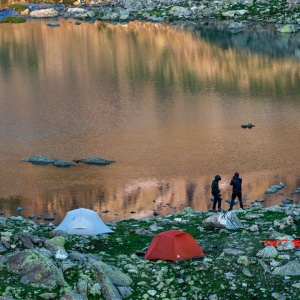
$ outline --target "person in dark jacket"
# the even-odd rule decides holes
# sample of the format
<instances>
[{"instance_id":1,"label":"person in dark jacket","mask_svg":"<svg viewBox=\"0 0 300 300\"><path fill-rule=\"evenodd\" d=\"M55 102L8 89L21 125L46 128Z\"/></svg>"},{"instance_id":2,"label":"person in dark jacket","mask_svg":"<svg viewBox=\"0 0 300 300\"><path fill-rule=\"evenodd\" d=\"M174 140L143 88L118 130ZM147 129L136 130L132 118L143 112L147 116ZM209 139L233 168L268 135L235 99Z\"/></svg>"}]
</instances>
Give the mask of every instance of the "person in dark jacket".
<instances>
[{"instance_id":1,"label":"person in dark jacket","mask_svg":"<svg viewBox=\"0 0 300 300\"><path fill-rule=\"evenodd\" d=\"M216 208L216 204L218 204L218 210L221 210L221 202L222 200L219 188L219 181L221 180L221 176L220 175L216 175L214 180L212 181L211 188L211 194L212 194L214 198L213 205L213 210L217 209Z\"/></svg>"},{"instance_id":2,"label":"person in dark jacket","mask_svg":"<svg viewBox=\"0 0 300 300\"><path fill-rule=\"evenodd\" d=\"M242 208L243 210L242 193L242 178L239 177L239 173L236 172L233 177L230 183L231 186L232 184L232 195L231 199L230 206L229 210L232 210L236 197L238 197L239 202L241 210Z\"/></svg>"}]
</instances>

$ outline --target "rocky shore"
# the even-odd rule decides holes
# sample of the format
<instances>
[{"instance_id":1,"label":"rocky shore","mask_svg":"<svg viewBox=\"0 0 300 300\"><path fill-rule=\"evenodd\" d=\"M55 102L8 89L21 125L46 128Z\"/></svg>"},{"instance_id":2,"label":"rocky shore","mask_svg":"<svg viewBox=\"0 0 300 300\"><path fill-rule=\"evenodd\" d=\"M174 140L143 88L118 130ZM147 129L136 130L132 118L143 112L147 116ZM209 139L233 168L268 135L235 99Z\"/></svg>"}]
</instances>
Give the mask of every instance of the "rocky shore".
<instances>
[{"instance_id":1,"label":"rocky shore","mask_svg":"<svg viewBox=\"0 0 300 300\"><path fill-rule=\"evenodd\" d=\"M61 299L112 299L173 299L179 300L202 299L218 300L223 299L298 299L300 284L300 249L290 242L300 236L300 205L296 204L280 205L264 208L258 202L255 207L245 210L235 210L234 214L239 221L239 229L229 230L208 221L217 215L212 212L194 211L187 206L181 213L172 214L162 218L132 219L106 224L116 232L94 236L71 235L60 231L53 231L56 226L51 223L37 223L19 216L7 218L0 218L1 234L0 252L1 270L0 299ZM180 229L192 235L205 252L205 257L180 262L152 261L143 259L144 252L155 235L171 229ZM284 243L277 243L277 247L263 244L263 240L272 241L286 238Z\"/></svg>"},{"instance_id":2,"label":"rocky shore","mask_svg":"<svg viewBox=\"0 0 300 300\"><path fill-rule=\"evenodd\" d=\"M275 1L255 0L232 0L210 1L205 0L197 1L169 0L151 0L147 1L133 0L101 1L95 0L89 1L77 0L79 1L46 2L34 1L35 3L30 3L23 5L13 5L7 9L12 9L11 15L17 18L19 17L23 20L30 18L55 18L60 17L88 21L92 21L99 20L109 22L127 22L135 20L143 21L156 22L191 21L197 22L201 21L220 20L231 20L229 28L237 32L241 30L245 24L256 22L276 24L282 32L296 32L299 30L300 18L300 0Z\"/></svg>"}]
</instances>

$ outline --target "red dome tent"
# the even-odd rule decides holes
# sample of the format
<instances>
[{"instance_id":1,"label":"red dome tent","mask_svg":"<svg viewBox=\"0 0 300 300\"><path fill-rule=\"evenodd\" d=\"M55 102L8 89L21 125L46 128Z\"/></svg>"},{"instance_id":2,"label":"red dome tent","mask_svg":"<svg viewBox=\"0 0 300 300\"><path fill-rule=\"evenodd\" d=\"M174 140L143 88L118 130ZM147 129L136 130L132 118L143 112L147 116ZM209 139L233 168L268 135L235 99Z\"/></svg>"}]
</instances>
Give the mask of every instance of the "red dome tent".
<instances>
[{"instance_id":1,"label":"red dome tent","mask_svg":"<svg viewBox=\"0 0 300 300\"><path fill-rule=\"evenodd\" d=\"M179 261L204 256L204 250L200 247L192 236L180 230L170 230L161 233L155 236L151 242L147 250L145 255L145 259L152 260L158 260Z\"/></svg>"}]
</instances>

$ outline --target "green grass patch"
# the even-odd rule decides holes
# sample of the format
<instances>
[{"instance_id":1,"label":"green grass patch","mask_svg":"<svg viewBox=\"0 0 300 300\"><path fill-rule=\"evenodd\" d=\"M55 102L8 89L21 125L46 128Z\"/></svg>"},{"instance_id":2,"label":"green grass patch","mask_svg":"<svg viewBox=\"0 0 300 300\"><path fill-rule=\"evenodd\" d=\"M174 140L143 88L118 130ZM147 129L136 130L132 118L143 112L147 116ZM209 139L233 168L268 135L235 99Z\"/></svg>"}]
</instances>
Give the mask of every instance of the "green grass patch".
<instances>
[{"instance_id":1,"label":"green grass patch","mask_svg":"<svg viewBox=\"0 0 300 300\"><path fill-rule=\"evenodd\" d=\"M16 4L13 4L9 5L9 8L13 9L17 11L21 12L27 9L27 7L23 5Z\"/></svg>"},{"instance_id":2,"label":"green grass patch","mask_svg":"<svg viewBox=\"0 0 300 300\"><path fill-rule=\"evenodd\" d=\"M2 21L1 19L0 23L22 23L26 22L26 19L18 17L9 16L7 17L5 17Z\"/></svg>"}]
</instances>

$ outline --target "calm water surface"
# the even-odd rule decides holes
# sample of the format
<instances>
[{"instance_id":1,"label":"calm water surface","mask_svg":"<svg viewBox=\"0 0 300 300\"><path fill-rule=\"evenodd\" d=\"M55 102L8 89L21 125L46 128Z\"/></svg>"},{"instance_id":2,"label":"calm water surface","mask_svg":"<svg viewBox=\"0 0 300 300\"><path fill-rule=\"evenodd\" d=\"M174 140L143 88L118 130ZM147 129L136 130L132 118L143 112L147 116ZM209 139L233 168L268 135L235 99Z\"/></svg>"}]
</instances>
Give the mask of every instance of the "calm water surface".
<instances>
[{"instance_id":1,"label":"calm water surface","mask_svg":"<svg viewBox=\"0 0 300 300\"><path fill-rule=\"evenodd\" d=\"M162 24L131 23L117 26L100 23L75 25L73 20L60 20L60 27L50 28L47 21L30 21L23 24L0 24L0 177L0 210L8 216L17 214L16 208L20 206L24 208L21 214L25 217L34 214L54 215L57 224L69 209L84 207L97 210L104 221L152 216L153 209L160 211L162 215L181 210L186 206L204 210L211 208L210 185L216 173L222 176L221 187L224 201L231 196L229 182L234 172L239 171L243 180L245 203L250 207L250 202L260 198L266 198L265 206L279 204L287 196L299 202L300 196L290 194L300 183L299 171L300 127L300 61L297 57L299 50L291 37L280 37L273 33L269 42L262 33L249 42L249 37L243 34L233 35L207 30L181 30ZM58 168L51 165L37 166L22 162L22 158L39 154L47 155L55 159L71 160L87 157L102 157L115 160L114 164L103 167L80 164L76 167ZM267 196L263 193L268 187L281 181L287 185L279 194ZM250 122L256 125L253 129L242 129L241 125ZM223 201L223 209L229 205ZM107 215L101 212L109 209Z\"/></svg>"}]
</instances>

